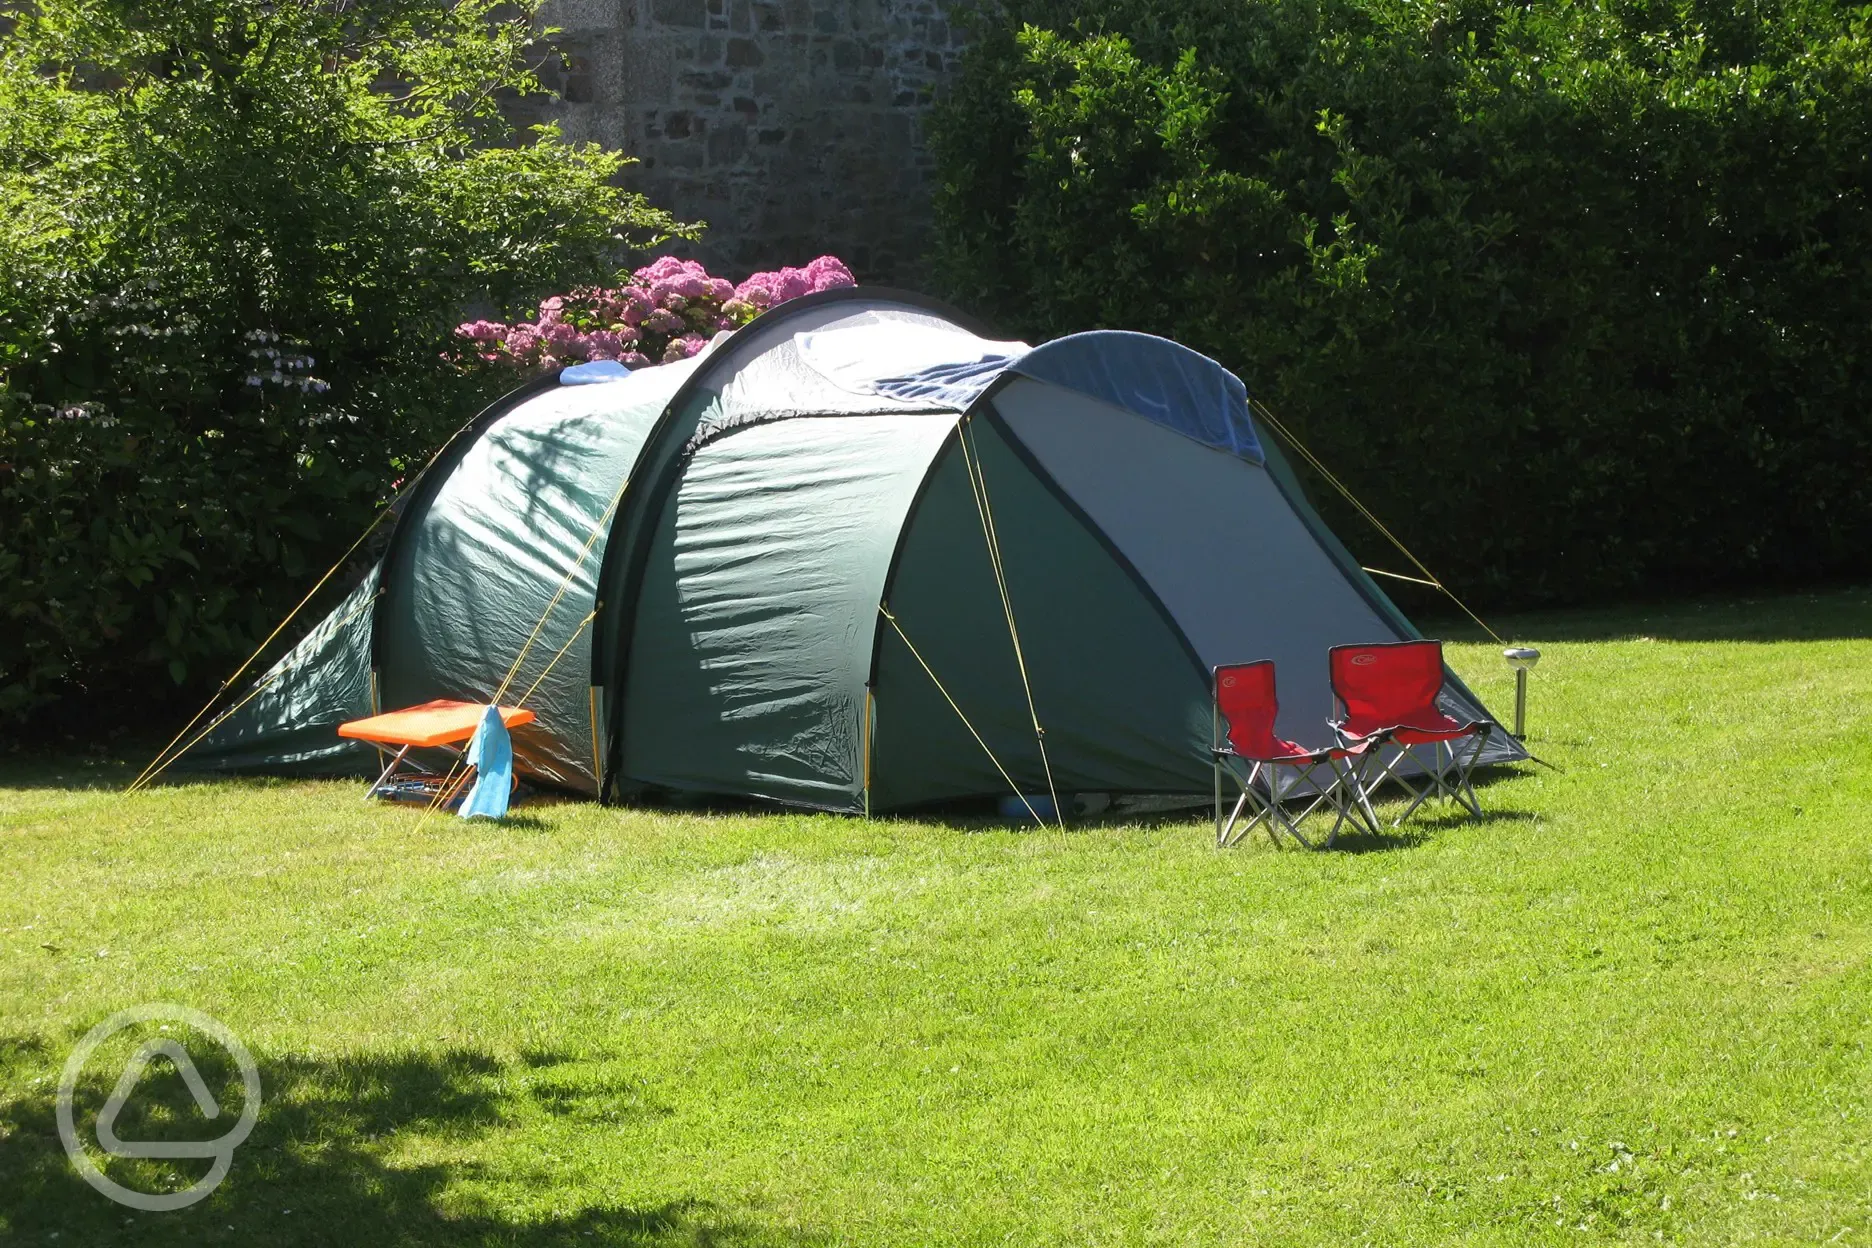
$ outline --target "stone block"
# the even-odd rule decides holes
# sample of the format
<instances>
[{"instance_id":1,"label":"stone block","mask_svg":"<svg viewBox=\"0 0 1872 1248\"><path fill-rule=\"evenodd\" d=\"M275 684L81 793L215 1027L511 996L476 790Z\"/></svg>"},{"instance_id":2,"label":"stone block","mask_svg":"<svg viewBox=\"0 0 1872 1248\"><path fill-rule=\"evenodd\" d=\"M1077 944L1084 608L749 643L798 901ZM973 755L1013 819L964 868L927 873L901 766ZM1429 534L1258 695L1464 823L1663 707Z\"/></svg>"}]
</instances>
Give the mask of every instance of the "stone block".
<instances>
[{"instance_id":1,"label":"stone block","mask_svg":"<svg viewBox=\"0 0 1872 1248\"><path fill-rule=\"evenodd\" d=\"M708 136L707 145L708 164L713 169L738 163L747 151L748 130L744 127L735 125L723 125L715 128Z\"/></svg>"},{"instance_id":2,"label":"stone block","mask_svg":"<svg viewBox=\"0 0 1872 1248\"><path fill-rule=\"evenodd\" d=\"M544 19L569 31L553 41L566 58L541 73L558 98L502 102L515 119L563 122L568 135L621 148L640 159L624 180L683 219L707 219L713 228L690 252L729 271L799 262L826 251L838 252L868 280L914 279L927 244L934 166L923 135L923 113L953 70L963 35L951 20L949 0L551 0Z\"/></svg>"},{"instance_id":3,"label":"stone block","mask_svg":"<svg viewBox=\"0 0 1872 1248\"><path fill-rule=\"evenodd\" d=\"M705 27L707 14L704 0L649 0L652 19L656 22L667 25L700 28Z\"/></svg>"}]
</instances>

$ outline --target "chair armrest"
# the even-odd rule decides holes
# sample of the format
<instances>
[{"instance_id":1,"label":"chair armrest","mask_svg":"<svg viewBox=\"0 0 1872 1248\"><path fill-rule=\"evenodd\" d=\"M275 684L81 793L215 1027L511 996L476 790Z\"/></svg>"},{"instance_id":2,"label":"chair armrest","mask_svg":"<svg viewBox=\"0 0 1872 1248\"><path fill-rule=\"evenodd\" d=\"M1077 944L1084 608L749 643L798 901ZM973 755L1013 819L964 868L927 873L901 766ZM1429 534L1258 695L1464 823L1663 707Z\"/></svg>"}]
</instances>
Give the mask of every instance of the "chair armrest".
<instances>
[{"instance_id":1,"label":"chair armrest","mask_svg":"<svg viewBox=\"0 0 1872 1248\"><path fill-rule=\"evenodd\" d=\"M1344 720L1329 720L1328 724L1342 749L1352 750L1356 747L1359 751L1387 743L1395 732L1397 728L1386 728L1362 735L1353 734L1346 731Z\"/></svg>"}]
</instances>

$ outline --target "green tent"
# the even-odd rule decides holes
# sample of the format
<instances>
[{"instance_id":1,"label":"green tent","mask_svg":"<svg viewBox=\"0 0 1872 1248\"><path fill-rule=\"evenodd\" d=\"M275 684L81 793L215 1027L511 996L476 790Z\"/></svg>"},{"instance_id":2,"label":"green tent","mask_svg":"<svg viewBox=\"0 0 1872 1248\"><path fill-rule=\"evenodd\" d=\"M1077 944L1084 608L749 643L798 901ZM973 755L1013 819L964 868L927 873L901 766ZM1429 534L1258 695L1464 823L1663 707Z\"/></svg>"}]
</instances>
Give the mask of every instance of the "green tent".
<instances>
[{"instance_id":1,"label":"green tent","mask_svg":"<svg viewBox=\"0 0 1872 1248\"><path fill-rule=\"evenodd\" d=\"M381 563L190 755L197 768L367 775L376 754L333 733L344 720L442 697L486 702L500 687L539 716L514 734L518 768L537 783L612 800L649 800L676 793L738 796L835 811L887 810L1030 791L1108 794L1204 794L1210 786L1210 667L1270 657L1279 663L1283 733L1303 742L1326 740L1328 646L1418 635L1308 506L1291 471L1251 421L1243 383L1213 361L1161 338L1107 330L1031 347L975 334L957 314L916 296L856 287L788 301L684 363L627 372L617 365L579 365L520 390L483 415L404 497ZM1486 761L1525 757L1511 737L1495 734ZM1454 712L1487 714L1453 681Z\"/></svg>"}]
</instances>

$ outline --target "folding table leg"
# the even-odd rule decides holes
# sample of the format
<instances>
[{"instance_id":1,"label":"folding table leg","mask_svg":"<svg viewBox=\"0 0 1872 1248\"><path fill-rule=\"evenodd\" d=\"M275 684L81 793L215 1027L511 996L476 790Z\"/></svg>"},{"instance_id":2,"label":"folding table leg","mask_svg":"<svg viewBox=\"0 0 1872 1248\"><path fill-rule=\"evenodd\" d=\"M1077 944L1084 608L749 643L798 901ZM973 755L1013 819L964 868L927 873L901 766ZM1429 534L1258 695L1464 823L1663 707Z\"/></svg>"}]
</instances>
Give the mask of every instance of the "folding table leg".
<instances>
[{"instance_id":1,"label":"folding table leg","mask_svg":"<svg viewBox=\"0 0 1872 1248\"><path fill-rule=\"evenodd\" d=\"M389 763L380 774L367 791L364 799L367 801L379 795L379 791L389 777L397 768L401 764L411 747L405 744L391 759Z\"/></svg>"}]
</instances>

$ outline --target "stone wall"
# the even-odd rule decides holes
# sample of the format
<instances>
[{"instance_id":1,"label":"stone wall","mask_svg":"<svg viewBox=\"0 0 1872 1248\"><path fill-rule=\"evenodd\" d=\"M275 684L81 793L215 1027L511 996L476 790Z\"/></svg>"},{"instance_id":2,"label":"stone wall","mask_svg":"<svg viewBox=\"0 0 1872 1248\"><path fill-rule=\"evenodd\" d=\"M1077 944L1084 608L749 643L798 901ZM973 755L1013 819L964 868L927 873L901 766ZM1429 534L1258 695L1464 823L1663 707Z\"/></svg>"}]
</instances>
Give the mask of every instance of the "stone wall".
<instances>
[{"instance_id":1,"label":"stone wall","mask_svg":"<svg viewBox=\"0 0 1872 1248\"><path fill-rule=\"evenodd\" d=\"M535 115L559 119L568 138L596 140L640 158L627 177L632 186L684 219L704 219L711 228L692 254L729 275L806 260L829 251L848 261L862 282L918 285L930 230L933 169L923 141L923 120L934 93L959 52L959 38L937 0L551 0L543 15L567 61L542 73L561 99L538 107Z\"/></svg>"}]
</instances>

